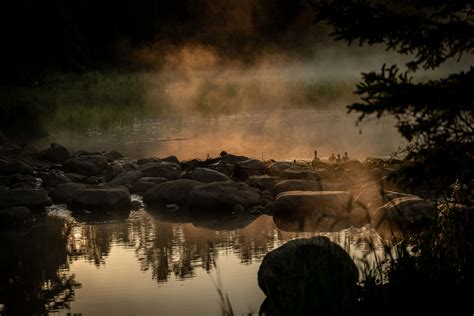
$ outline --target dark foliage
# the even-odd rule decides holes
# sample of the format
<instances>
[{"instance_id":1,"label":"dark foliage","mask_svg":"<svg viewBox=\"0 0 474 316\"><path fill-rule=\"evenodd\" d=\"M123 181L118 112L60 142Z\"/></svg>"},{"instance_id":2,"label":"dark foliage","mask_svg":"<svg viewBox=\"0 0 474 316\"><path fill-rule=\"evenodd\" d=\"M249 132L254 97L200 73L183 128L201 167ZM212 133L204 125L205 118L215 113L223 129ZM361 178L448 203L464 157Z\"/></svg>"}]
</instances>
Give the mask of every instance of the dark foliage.
<instances>
[{"instance_id":1,"label":"dark foliage","mask_svg":"<svg viewBox=\"0 0 474 316\"><path fill-rule=\"evenodd\" d=\"M474 163L474 99L471 91L474 86L474 68L437 80L416 83L412 76L419 68L434 69L449 59L461 57L474 52L474 9L471 1L456 0L452 1L422 0L406 1L312 0L312 5L316 21L325 21L334 28L332 35L338 40L344 40L350 44L355 41L362 45L385 44L388 49L410 56L411 61L406 64L407 70L402 72L398 66L383 66L380 72L363 73L363 80L357 87L355 93L359 95L363 102L348 106L349 112L355 111L360 114L359 119L363 120L372 115L380 116L388 114L396 117L398 130L412 144L409 148L408 160L414 163L415 168L407 168L417 172L409 176L417 178L431 171L438 171L431 175L440 175L441 182L453 180L460 177L471 179ZM455 162L453 166L436 164L443 161Z\"/></svg>"}]
</instances>

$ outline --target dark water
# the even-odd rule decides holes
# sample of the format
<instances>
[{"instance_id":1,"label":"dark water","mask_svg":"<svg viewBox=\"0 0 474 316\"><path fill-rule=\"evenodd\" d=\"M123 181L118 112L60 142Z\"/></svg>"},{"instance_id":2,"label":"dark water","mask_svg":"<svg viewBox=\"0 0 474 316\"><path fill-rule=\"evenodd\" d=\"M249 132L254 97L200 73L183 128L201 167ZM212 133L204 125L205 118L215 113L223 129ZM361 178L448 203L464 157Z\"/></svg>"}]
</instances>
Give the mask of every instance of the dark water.
<instances>
[{"instance_id":1,"label":"dark water","mask_svg":"<svg viewBox=\"0 0 474 316\"><path fill-rule=\"evenodd\" d=\"M360 267L365 255L370 261L373 256L365 239L378 239L373 231L366 229L352 229L331 233L305 232L287 232L278 228L270 216L233 215L222 218L181 218L169 214L143 210L106 220L74 215L60 206L55 206L32 227L23 231L0 234L2 260L0 264L0 303L9 315L38 314L50 313L57 315L75 314L94 315L221 315L217 286L228 294L235 314L257 313L265 297L257 285L257 274L260 263L266 253L291 239L309 237L322 233L346 249Z\"/></svg>"},{"instance_id":2,"label":"dark water","mask_svg":"<svg viewBox=\"0 0 474 316\"><path fill-rule=\"evenodd\" d=\"M128 157L137 158L154 156L161 157L175 155L180 159L206 158L207 154L218 156L221 151L263 159L312 159L314 150L318 150L320 157L328 157L333 153L342 153L347 151L351 157L362 159L368 156L385 156L395 151L405 143L394 126L395 121L387 118L379 120L366 121L360 126L356 126L357 115L348 115L345 110L332 111L301 109L291 110L258 111L227 115L208 116L204 117L190 116L173 119L157 119L137 120L127 125L111 127L107 129L88 129L83 131L61 130L52 131L51 135L37 143L38 148L47 147L52 142L58 142L74 150L118 150Z\"/></svg>"}]
</instances>

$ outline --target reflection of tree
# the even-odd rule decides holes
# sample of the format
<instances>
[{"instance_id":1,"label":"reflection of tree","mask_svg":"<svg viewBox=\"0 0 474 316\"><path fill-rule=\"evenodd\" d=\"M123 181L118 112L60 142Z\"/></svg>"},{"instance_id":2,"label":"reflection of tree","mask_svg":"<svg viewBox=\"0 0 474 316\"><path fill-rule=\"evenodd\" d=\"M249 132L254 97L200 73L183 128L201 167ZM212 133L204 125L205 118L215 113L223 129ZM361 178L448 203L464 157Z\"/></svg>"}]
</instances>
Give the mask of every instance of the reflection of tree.
<instances>
[{"instance_id":1,"label":"reflection of tree","mask_svg":"<svg viewBox=\"0 0 474 316\"><path fill-rule=\"evenodd\" d=\"M80 285L75 282L74 276L69 274L66 249L67 237L69 233L69 227L63 221L53 218L47 218L45 223L41 223L24 232L2 233L0 239L0 251L2 259L0 261L0 302L4 303L7 315L28 315L33 314L40 315L47 314L48 311L57 310L68 306L69 302L74 299L74 292Z\"/></svg>"}]
</instances>

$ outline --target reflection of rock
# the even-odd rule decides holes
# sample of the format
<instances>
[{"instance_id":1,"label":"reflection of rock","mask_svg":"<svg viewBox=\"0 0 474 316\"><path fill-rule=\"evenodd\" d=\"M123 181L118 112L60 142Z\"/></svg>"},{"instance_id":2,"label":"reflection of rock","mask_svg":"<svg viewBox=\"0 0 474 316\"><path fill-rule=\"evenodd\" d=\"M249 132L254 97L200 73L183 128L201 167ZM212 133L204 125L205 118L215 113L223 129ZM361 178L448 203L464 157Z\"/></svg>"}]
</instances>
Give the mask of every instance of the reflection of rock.
<instances>
[{"instance_id":1,"label":"reflection of rock","mask_svg":"<svg viewBox=\"0 0 474 316\"><path fill-rule=\"evenodd\" d=\"M64 166L65 171L72 173L75 173L88 176L95 176L100 174L107 166L107 160L101 155L79 155L81 156L76 156L72 158L65 161Z\"/></svg>"},{"instance_id":2,"label":"reflection of rock","mask_svg":"<svg viewBox=\"0 0 474 316\"><path fill-rule=\"evenodd\" d=\"M130 194L126 189L118 188L97 187L95 188L78 189L71 199L68 202L68 208L72 210L108 211L121 211L130 210L132 206Z\"/></svg>"},{"instance_id":3,"label":"reflection of rock","mask_svg":"<svg viewBox=\"0 0 474 316\"><path fill-rule=\"evenodd\" d=\"M145 203L150 204L160 204L164 205L169 204L176 204L184 206L189 202L191 190L197 186L201 185L202 183L194 180L184 179L179 179L162 183L153 188L146 192L143 199Z\"/></svg>"},{"instance_id":4,"label":"reflection of rock","mask_svg":"<svg viewBox=\"0 0 474 316\"><path fill-rule=\"evenodd\" d=\"M40 209L47 206L51 205L52 203L45 190L39 189L14 189L12 190L0 190L0 209L13 207L14 206L24 206L33 209Z\"/></svg>"},{"instance_id":5,"label":"reflection of rock","mask_svg":"<svg viewBox=\"0 0 474 316\"><path fill-rule=\"evenodd\" d=\"M227 176L215 170L207 168L197 168L187 174L186 177L193 180L199 181L205 183L217 182L230 181L231 179Z\"/></svg>"},{"instance_id":6,"label":"reflection of rock","mask_svg":"<svg viewBox=\"0 0 474 316\"><path fill-rule=\"evenodd\" d=\"M373 216L373 225L376 229L378 233L387 238L391 238L393 234L402 233L414 229L418 229L422 226L424 222L431 220L436 216L436 209L434 205L428 201L415 196L407 196L394 199L377 209Z\"/></svg>"},{"instance_id":7,"label":"reflection of rock","mask_svg":"<svg viewBox=\"0 0 474 316\"><path fill-rule=\"evenodd\" d=\"M222 211L232 211L235 205L239 204L246 208L248 208L259 203L260 201L260 195L254 191L258 189L249 188L248 184L231 181L226 182L220 182L210 183L205 185L197 186L191 191L190 198L190 208L193 210L200 210L209 211L213 210Z\"/></svg>"},{"instance_id":8,"label":"reflection of rock","mask_svg":"<svg viewBox=\"0 0 474 316\"><path fill-rule=\"evenodd\" d=\"M166 206L152 206L147 208L148 212L156 219L162 222L169 223L191 223L192 219L191 215L188 211L184 210L174 211L167 210Z\"/></svg>"},{"instance_id":9,"label":"reflection of rock","mask_svg":"<svg viewBox=\"0 0 474 316\"><path fill-rule=\"evenodd\" d=\"M278 183L274 187L272 192L276 195L282 192L291 191L320 191L322 190L322 186L320 182L319 181L309 180L299 180L295 179L293 180L285 180Z\"/></svg>"},{"instance_id":10,"label":"reflection of rock","mask_svg":"<svg viewBox=\"0 0 474 316\"><path fill-rule=\"evenodd\" d=\"M169 180L174 180L180 178L181 170L180 166L178 164L166 162L161 162L159 163L145 164L141 171L145 177L161 177L165 178Z\"/></svg>"},{"instance_id":11,"label":"reflection of rock","mask_svg":"<svg viewBox=\"0 0 474 316\"><path fill-rule=\"evenodd\" d=\"M264 303L261 308L261 312L266 313L288 315L296 314L321 315L342 315L350 312L355 301L358 277L358 270L348 254L339 246L325 237L313 237L315 238L293 240L267 254L262 262L258 274L258 284L271 302Z\"/></svg>"},{"instance_id":12,"label":"reflection of rock","mask_svg":"<svg viewBox=\"0 0 474 316\"><path fill-rule=\"evenodd\" d=\"M11 207L11 208L0 210L0 227L5 227L9 228L21 226L31 223L34 219L33 215L29 209L25 207Z\"/></svg>"},{"instance_id":13,"label":"reflection of rock","mask_svg":"<svg viewBox=\"0 0 474 316\"><path fill-rule=\"evenodd\" d=\"M349 227L349 223L343 218L338 217L332 209L323 209L323 212L320 211L307 213L296 212L283 214L281 213L274 213L273 218L275 225L281 230L289 232L337 232Z\"/></svg>"}]
</instances>

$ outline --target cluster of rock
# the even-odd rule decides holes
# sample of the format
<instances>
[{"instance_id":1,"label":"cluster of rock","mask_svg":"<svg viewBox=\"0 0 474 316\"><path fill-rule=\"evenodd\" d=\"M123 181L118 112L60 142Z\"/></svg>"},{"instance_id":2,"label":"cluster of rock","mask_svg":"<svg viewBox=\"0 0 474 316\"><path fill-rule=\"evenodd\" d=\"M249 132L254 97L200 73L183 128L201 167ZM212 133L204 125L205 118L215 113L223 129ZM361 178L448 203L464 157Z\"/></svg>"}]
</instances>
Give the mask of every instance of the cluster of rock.
<instances>
[{"instance_id":1,"label":"cluster of rock","mask_svg":"<svg viewBox=\"0 0 474 316\"><path fill-rule=\"evenodd\" d=\"M141 195L148 206L170 211L183 211L195 213L209 211L224 213L246 212L256 215L264 213L273 214L275 222L279 228L290 231L314 230L325 231L338 230L353 226L359 227L369 224L382 228L400 227L417 223L434 215L435 209L431 203L418 197L386 190L388 184L386 177L389 171L378 168L371 168L357 161L351 161L337 165L320 162L316 164L290 162L262 161L223 152L220 157L204 160L179 161L176 157L158 158L127 159L117 152L89 152L81 151L71 154L67 148L53 143L50 148L28 155L0 154L0 179L0 219L15 213L13 208L21 207L33 210L39 210L53 203L65 203L72 211L117 212L130 210L133 206L131 194Z\"/></svg>"}]
</instances>

